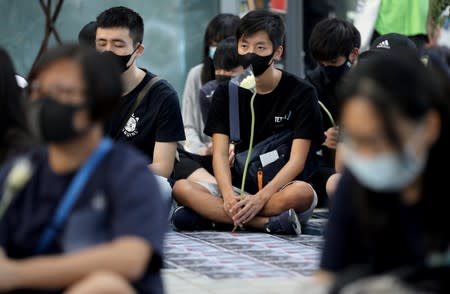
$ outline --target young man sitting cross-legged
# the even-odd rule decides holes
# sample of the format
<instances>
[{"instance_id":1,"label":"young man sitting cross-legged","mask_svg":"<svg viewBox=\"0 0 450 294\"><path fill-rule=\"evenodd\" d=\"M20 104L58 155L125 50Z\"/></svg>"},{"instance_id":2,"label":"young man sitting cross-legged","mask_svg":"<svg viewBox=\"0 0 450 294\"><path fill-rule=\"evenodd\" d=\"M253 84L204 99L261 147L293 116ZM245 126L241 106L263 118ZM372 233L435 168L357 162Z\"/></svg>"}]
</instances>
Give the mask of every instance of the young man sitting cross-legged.
<instances>
[{"instance_id":1,"label":"young man sitting cross-legged","mask_svg":"<svg viewBox=\"0 0 450 294\"><path fill-rule=\"evenodd\" d=\"M253 141L254 145L275 134L288 130L293 130L293 140L289 160L268 184L254 194L247 193L242 201L239 196L240 192L236 187L240 179L234 176L229 164L229 146L230 140L228 87L224 85L218 87L215 92L204 132L212 137L213 147L213 169L218 185L184 180L180 180L175 183L173 193L175 199L181 206L173 213L172 222L176 229L183 230L216 229L218 224L225 224L259 230L270 233L295 235L301 232L300 224L308 221L317 203L317 196L311 185L303 181L295 180L303 171L309 169L308 154L315 151L323 140L323 130L318 100L313 87L292 74L277 68L273 62L281 58L283 51L283 43L285 29L282 17L264 10L256 10L249 13L242 18L237 34L237 48L241 64L246 68L251 64L256 80L256 95L254 104L256 120ZM251 91L239 88L238 93L241 142L235 146L236 154L249 148L251 124L250 105Z\"/></svg>"}]
</instances>

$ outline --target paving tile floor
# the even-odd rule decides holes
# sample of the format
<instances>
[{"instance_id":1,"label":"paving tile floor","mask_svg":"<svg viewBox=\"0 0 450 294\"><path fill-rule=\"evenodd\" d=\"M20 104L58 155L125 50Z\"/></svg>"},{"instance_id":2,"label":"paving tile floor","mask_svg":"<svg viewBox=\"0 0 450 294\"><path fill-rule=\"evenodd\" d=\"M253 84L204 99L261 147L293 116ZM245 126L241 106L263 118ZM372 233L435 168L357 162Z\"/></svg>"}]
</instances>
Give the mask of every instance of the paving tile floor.
<instances>
[{"instance_id":1,"label":"paving tile floor","mask_svg":"<svg viewBox=\"0 0 450 294\"><path fill-rule=\"evenodd\" d=\"M251 232L239 232L235 233L210 231L196 232L180 232L172 231L167 234L165 246L165 264L162 272L167 294L178 293L314 293L319 293L322 288L315 284L311 276L318 267L323 238L321 234L327 217L327 210L317 210L306 229L317 235L285 236Z\"/></svg>"}]
</instances>

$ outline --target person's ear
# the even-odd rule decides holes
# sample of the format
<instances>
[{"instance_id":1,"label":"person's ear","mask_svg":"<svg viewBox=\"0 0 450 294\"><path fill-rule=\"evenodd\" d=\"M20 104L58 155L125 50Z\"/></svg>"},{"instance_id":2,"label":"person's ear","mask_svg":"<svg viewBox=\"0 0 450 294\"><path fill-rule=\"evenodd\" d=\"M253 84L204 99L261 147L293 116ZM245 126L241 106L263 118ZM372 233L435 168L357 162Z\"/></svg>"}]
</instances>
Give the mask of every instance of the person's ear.
<instances>
[{"instance_id":1,"label":"person's ear","mask_svg":"<svg viewBox=\"0 0 450 294\"><path fill-rule=\"evenodd\" d=\"M135 61L137 58L138 57L142 55L144 51L144 46L140 43L139 42L135 50L127 64L127 66L131 66Z\"/></svg>"},{"instance_id":2,"label":"person's ear","mask_svg":"<svg viewBox=\"0 0 450 294\"><path fill-rule=\"evenodd\" d=\"M355 48L357 47L353 48L349 56L349 59L352 64L356 62L359 56L359 48Z\"/></svg>"},{"instance_id":3,"label":"person's ear","mask_svg":"<svg viewBox=\"0 0 450 294\"><path fill-rule=\"evenodd\" d=\"M141 56L144 52L144 48L145 49L143 44L142 43L138 43L138 47L136 49L136 54L137 56Z\"/></svg>"},{"instance_id":4,"label":"person's ear","mask_svg":"<svg viewBox=\"0 0 450 294\"><path fill-rule=\"evenodd\" d=\"M284 50L283 46L279 46L275 51L273 57L273 59L277 61L281 60L282 55Z\"/></svg>"}]
</instances>

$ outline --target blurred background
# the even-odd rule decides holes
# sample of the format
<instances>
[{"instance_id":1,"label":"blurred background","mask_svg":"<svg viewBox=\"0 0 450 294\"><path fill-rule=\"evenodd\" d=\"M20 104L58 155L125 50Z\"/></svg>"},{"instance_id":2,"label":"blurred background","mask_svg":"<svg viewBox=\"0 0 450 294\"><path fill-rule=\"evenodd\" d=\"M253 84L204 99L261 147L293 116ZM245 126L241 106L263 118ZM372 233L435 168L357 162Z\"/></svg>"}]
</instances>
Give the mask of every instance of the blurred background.
<instances>
[{"instance_id":1,"label":"blurred background","mask_svg":"<svg viewBox=\"0 0 450 294\"><path fill-rule=\"evenodd\" d=\"M294 1L282 0L166 0L162 1L154 0L94 0L1 0L0 5L0 45L6 48L12 57L19 75L26 77L41 48L52 46L60 42L77 41L79 31L87 23L95 19L100 12L110 7L121 5L128 7L140 13L145 22L145 34L144 39L145 53L138 61L138 65L147 69L167 79L176 89L181 97L187 72L191 67L201 62L201 51L204 31L209 20L219 12L229 12L243 16L249 9L260 8L271 9L285 18L287 26L287 40L285 55L279 65L303 77L304 70L313 67L314 63L307 53L307 41L313 25L324 17L335 16L349 20L354 16L358 0L298 0ZM45 42L46 31L50 31Z\"/></svg>"}]
</instances>

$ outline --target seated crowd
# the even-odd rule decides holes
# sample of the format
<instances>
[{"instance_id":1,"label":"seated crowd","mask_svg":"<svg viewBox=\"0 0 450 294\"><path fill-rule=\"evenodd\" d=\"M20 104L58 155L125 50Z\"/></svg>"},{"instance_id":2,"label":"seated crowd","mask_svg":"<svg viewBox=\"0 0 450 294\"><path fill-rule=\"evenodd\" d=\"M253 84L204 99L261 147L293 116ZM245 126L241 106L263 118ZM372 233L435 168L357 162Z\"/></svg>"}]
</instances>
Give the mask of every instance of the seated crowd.
<instances>
[{"instance_id":1,"label":"seated crowd","mask_svg":"<svg viewBox=\"0 0 450 294\"><path fill-rule=\"evenodd\" d=\"M368 50L360 53L361 35L353 23L333 17L320 20L311 31L308 49L318 65L303 78L282 69L286 29L282 16L267 10L253 10L241 17L230 14L219 14L210 21L204 33L203 62L189 71L182 100L169 81L136 63L144 53L144 21L138 13L126 7L116 6L101 12L79 32L79 44L69 43L51 48L38 59L23 84L18 85L15 68L7 51L0 51L0 292L33 293L165 293L160 271L163 265L163 241L167 231L220 230L256 231L270 234L301 235L316 208L329 209L330 213L323 235L325 240L317 281L330 284L337 293L356 280L392 273L410 288L431 292L449 291L450 228L445 220L449 203L445 194L445 170L449 162L450 69L447 63L430 49L424 51L404 35L393 33L377 36Z\"/></svg>"}]
</instances>

